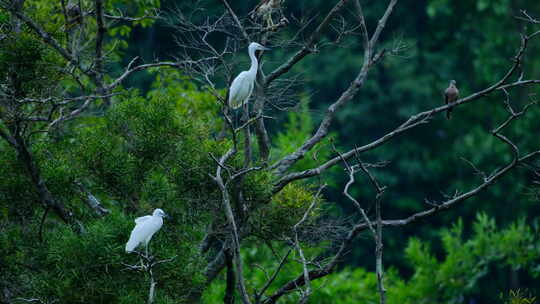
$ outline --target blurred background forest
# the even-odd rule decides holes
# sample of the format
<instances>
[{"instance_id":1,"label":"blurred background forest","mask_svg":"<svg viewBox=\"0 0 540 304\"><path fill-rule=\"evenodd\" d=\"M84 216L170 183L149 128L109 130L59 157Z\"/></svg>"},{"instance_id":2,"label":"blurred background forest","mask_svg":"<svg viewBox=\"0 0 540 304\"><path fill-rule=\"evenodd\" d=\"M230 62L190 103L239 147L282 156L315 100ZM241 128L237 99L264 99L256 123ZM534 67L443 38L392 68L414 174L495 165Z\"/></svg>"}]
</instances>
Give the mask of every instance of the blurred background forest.
<instances>
[{"instance_id":1,"label":"blurred background forest","mask_svg":"<svg viewBox=\"0 0 540 304\"><path fill-rule=\"evenodd\" d=\"M396 43L407 46L399 55L389 56L374 68L355 100L338 113L331 136L319 149L321 160L333 153L332 145L342 152L377 139L417 112L444 104L443 92L452 78L456 80L462 96L478 91L499 79L510 64L520 41L519 33L527 29L516 17L522 8L534 16L540 17L540 2L525 0L480 0L476 1L419 0L399 2L382 36L389 49ZM499 296L519 289L540 297L540 177L526 167L519 167L482 193L451 209L429 218L403 227L384 229L384 258L388 281L389 303L503 303ZM494 94L472 105L455 108L451 121L438 114L429 125L420 127L376 150L363 155L364 160L372 162L389 161L388 166L376 171L379 181L388 187L383 204L385 218L398 218L430 207L425 198L435 203L477 185L482 179L466 161L488 173L511 159L508 147L490 136L489 131L506 118L502 94ZM327 106L347 87L361 66L362 46L354 42L360 37L352 36L339 46L329 44L323 47L317 57L307 58L292 69L303 79L286 109L271 106L265 114L275 118L267 121L276 149L301 144L321 119ZM37 228L43 211L21 211L33 194L15 174L14 154L6 143L0 143L0 247L0 286L6 290L32 277L32 263L21 262L31 253L19 249L36 242L37 234L24 241L27 232L11 228L14 222ZM319 282L309 303L375 303L377 298L373 259L374 245L367 233L358 239L335 273ZM122 35L120 26L117 35L123 44L118 61L107 67L117 75L137 55L144 61L173 60L178 54L174 16L177 12L186 12L196 4L190 0L160 0L159 5L168 21L158 21L150 26L137 26ZM98 121L90 115L85 116L81 127L60 130L52 136L59 150L72 135L89 140L76 147L79 157L47 157L53 148L35 148L48 181L77 178L70 168L58 173L55 168L81 162L89 176L104 174L109 168L99 168L93 173L90 163L101 157L98 152L86 160L83 154L95 148L90 139L109 136L106 130L117 130L114 122L144 111L121 97L126 105L108 114L110 121ZM123 86L136 88L136 96L153 96L159 87L181 80L182 84L170 90L174 94L187 94L186 99L206 101L206 107L213 108L206 89L191 82L180 73L160 74L155 71L136 73ZM326 218L348 217L356 211L341 193L348 177L340 166L321 175L329 185L323 192L325 200L336 203L327 205ZM540 135L540 107L536 106L507 132L524 150L537 149ZM291 22L281 35L294 35L296 17L310 15L320 16L333 7L333 1L322 0L296 1L285 1L285 15ZM158 205L168 197L154 199L148 194L139 198L145 206L114 217L118 227L93 227L121 245L130 228L131 215ZM49 255L40 257L51 263L62 263L62 254L74 254L63 248L66 242L86 248L74 235L58 239L45 233L50 242ZM267 45L273 49L264 55L263 70L270 72L296 51L293 46ZM524 73L537 76L540 71L540 43L531 43ZM375 24L386 6L386 1L363 1L368 24ZM106 206L113 209L119 198L130 196L119 189L112 200L107 186L90 184ZM39 271L35 276L45 278L31 288L46 296L59 295L59 281L46 282L47 275ZM512 99L521 106L540 96L540 89L532 86L513 92ZM141 186L144 193L167 192L157 178L153 182L140 185L135 181L124 181L134 194ZM222 278L210 286L203 299L208 303L220 302L225 284ZM245 253L246 264L263 263L267 254L254 242ZM367 202L375 194L364 177L350 192ZM245 16L254 8L256 1L230 0L238 16ZM220 1L197 1L209 17L223 9ZM103 303L109 300L64 294L60 301ZM195 260L179 277L183 280L198 280ZM196 145L205 127L186 122L185 128L198 128L190 143ZM246 52L242 50L235 73L248 68ZM78 196L59 184L53 190L68 199ZM167 116L156 111L153 123L157 125ZM194 237L187 229L178 238L181 242ZM248 280L255 282L261 274L247 273ZM190 221L189 215L176 214L178 221ZM212 43L218 46L225 41L210 36ZM220 79L217 86L225 89L227 81ZM126 293L118 302L129 301L131 295ZM104 180L116 181L116 176L100 176ZM16 272L25 273L23 278L13 279ZM61 280L77 280L66 273ZM183 282L172 274L181 290ZM332 33L327 32L324 39L333 40ZM90 113L101 116L100 107ZM89 125L96 125L96 131L86 130ZM99 280L87 272L89 281ZM97 283L84 288L102 288ZM108 160L108 166L122 158ZM161 240L171 240L171 236L160 236ZM162 252L173 253L170 248L162 248ZM122 283L138 285L131 279ZM187 105L177 106L188 113ZM166 107L156 100L156 108ZM121 5L129 12L130 3ZM208 150L219 149L209 143ZM300 267L286 270L297 273ZM160 299L163 304L176 301ZM201 177L197 175L192 182L197 183ZM143 125L147 120L132 122ZM208 190L215 186L208 182Z\"/></svg>"}]
</instances>

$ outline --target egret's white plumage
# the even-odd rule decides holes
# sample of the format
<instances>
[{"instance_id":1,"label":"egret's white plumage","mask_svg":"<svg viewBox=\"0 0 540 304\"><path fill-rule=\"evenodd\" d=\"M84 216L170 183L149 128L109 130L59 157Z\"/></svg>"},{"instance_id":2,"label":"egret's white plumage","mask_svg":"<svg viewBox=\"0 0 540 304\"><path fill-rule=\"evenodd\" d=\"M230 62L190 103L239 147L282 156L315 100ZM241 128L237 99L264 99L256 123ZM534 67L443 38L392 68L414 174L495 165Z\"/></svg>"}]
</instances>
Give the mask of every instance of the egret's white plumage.
<instances>
[{"instance_id":1,"label":"egret's white plumage","mask_svg":"<svg viewBox=\"0 0 540 304\"><path fill-rule=\"evenodd\" d=\"M145 246L147 251L149 242L155 233L162 227L163 223L163 219L166 215L164 211L158 208L154 210L153 214L137 218L135 220L136 225L135 226L131 233L129 240L126 245L125 249L128 253L133 251L141 244Z\"/></svg>"},{"instance_id":2,"label":"egret's white plumage","mask_svg":"<svg viewBox=\"0 0 540 304\"><path fill-rule=\"evenodd\" d=\"M258 61L254 51L261 50L269 50L269 49L257 43L253 42L248 46L248 53L250 57L251 61L251 66L249 70L241 72L233 81L230 87L229 94L229 106L234 109L236 109L240 107L248 101L253 91L255 81L257 73L258 67Z\"/></svg>"},{"instance_id":3,"label":"egret's white plumage","mask_svg":"<svg viewBox=\"0 0 540 304\"><path fill-rule=\"evenodd\" d=\"M137 224L145 221L146 220L151 218L152 216L150 215L146 215L148 216L139 217L135 219L135 223Z\"/></svg>"}]
</instances>

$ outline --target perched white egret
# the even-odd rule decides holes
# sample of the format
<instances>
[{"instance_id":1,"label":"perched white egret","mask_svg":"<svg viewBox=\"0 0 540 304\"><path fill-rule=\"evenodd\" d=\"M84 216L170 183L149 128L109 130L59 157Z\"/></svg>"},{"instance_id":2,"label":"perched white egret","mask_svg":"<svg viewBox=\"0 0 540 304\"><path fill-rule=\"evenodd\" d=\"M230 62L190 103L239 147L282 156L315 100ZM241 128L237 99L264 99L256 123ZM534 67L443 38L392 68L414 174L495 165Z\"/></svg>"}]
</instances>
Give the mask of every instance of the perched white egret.
<instances>
[{"instance_id":1,"label":"perched white egret","mask_svg":"<svg viewBox=\"0 0 540 304\"><path fill-rule=\"evenodd\" d=\"M257 50L263 51L264 50L269 50L269 49L253 41L248 48L248 52L251 59L251 66L249 70L241 72L233 81L230 88L229 93L229 106L234 109L236 109L240 107L248 101L253 91L255 81L257 73L258 67L258 61L255 54Z\"/></svg>"},{"instance_id":2,"label":"perched white egret","mask_svg":"<svg viewBox=\"0 0 540 304\"><path fill-rule=\"evenodd\" d=\"M163 223L163 218L167 216L163 210L158 208L154 210L153 214L141 217L136 218L135 221L136 225L132 231L128 242L127 243L125 248L126 252L133 252L135 248L142 244L144 244L146 250L146 254L148 257L148 244L155 233L162 227Z\"/></svg>"}]
</instances>

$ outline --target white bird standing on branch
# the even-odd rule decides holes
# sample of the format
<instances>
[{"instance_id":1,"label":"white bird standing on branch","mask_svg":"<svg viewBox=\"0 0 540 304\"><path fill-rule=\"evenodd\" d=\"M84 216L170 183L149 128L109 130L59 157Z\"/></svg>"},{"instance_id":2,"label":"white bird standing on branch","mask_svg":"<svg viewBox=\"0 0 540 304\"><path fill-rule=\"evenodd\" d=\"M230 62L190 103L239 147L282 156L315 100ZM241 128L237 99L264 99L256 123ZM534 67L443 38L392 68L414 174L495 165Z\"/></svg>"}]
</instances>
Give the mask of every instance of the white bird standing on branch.
<instances>
[{"instance_id":1,"label":"white bird standing on branch","mask_svg":"<svg viewBox=\"0 0 540 304\"><path fill-rule=\"evenodd\" d=\"M253 91L255 81L258 69L258 61L255 52L258 51L271 50L255 42L252 42L248 48L248 52L251 59L251 66L249 70L241 72L233 81L230 87L229 94L229 106L234 109L240 108L243 104L247 103Z\"/></svg>"},{"instance_id":2,"label":"white bird standing on branch","mask_svg":"<svg viewBox=\"0 0 540 304\"><path fill-rule=\"evenodd\" d=\"M125 249L127 253L133 252L135 248L142 244L144 244L146 248L146 256L148 256L148 244L155 233L162 227L163 223L163 218L167 216L163 210L158 208L154 210L153 214L141 217L136 218L135 221L136 224L134 228L131 233L129 240L126 245Z\"/></svg>"}]
</instances>

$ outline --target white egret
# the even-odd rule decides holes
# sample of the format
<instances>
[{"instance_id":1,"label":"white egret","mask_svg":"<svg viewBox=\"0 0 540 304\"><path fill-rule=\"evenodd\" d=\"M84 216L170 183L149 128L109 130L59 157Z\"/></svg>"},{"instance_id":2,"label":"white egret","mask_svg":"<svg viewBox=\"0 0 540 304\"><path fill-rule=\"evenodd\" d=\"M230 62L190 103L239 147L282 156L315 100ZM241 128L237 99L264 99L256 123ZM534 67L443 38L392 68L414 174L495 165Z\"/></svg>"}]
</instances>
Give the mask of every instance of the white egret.
<instances>
[{"instance_id":1,"label":"white egret","mask_svg":"<svg viewBox=\"0 0 540 304\"><path fill-rule=\"evenodd\" d=\"M154 210L153 214L141 217L136 218L135 221L136 224L134 228L131 233L129 240L126 245L125 249L127 253L133 252L135 248L142 244L146 247L146 254L148 257L148 244L155 233L162 227L163 223L163 218L167 216L163 210L158 208Z\"/></svg>"},{"instance_id":2,"label":"white egret","mask_svg":"<svg viewBox=\"0 0 540 304\"><path fill-rule=\"evenodd\" d=\"M230 88L229 93L229 106L234 109L236 109L240 107L248 101L253 91L255 81L257 73L258 67L258 61L255 54L257 50L263 51L264 50L269 50L269 49L253 41L248 48L248 53L251 59L251 66L249 70L241 72L233 81Z\"/></svg>"}]
</instances>

